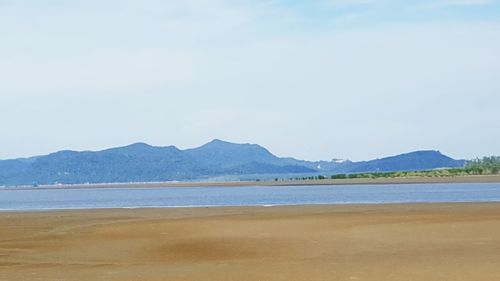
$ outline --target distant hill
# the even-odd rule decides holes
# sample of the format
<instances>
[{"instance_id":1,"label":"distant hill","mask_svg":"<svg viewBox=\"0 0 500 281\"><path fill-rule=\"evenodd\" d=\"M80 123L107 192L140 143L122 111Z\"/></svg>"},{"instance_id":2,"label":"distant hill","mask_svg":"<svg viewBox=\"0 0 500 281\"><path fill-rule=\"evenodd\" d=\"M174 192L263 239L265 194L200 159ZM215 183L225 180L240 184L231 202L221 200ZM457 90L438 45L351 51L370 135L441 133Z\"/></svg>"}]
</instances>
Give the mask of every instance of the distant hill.
<instances>
[{"instance_id":1,"label":"distant hill","mask_svg":"<svg viewBox=\"0 0 500 281\"><path fill-rule=\"evenodd\" d=\"M243 165L254 162L259 163L282 165L282 159L274 155L262 146L255 144L236 144L216 139L208 143L197 148L192 149L188 149L184 151L187 155L198 161L202 164L208 166L225 168L230 167L234 167L239 165Z\"/></svg>"},{"instance_id":2,"label":"distant hill","mask_svg":"<svg viewBox=\"0 0 500 281\"><path fill-rule=\"evenodd\" d=\"M418 151L385 158L355 163L353 167L349 169L349 173L370 172L384 172L401 171L424 170L428 170L442 168L446 168L461 167L465 165L465 161L461 160L456 160L442 154L438 151Z\"/></svg>"},{"instance_id":3,"label":"distant hill","mask_svg":"<svg viewBox=\"0 0 500 281\"><path fill-rule=\"evenodd\" d=\"M358 162L332 160L315 162L299 160L292 158L281 158L274 155L263 147L255 144L237 144L218 140L214 140L197 148L181 150L174 146L156 147L141 143L99 151L61 151L47 155L21 159L5 160L0 161L0 185L10 186L16 185L67 184L92 183L146 182L184 180L197 180L225 176L232 176L276 174L303 174L320 173L327 174L390 171L425 170L441 168L462 167L466 162L462 160L455 160L436 151L419 151L375 160Z\"/></svg>"}]
</instances>

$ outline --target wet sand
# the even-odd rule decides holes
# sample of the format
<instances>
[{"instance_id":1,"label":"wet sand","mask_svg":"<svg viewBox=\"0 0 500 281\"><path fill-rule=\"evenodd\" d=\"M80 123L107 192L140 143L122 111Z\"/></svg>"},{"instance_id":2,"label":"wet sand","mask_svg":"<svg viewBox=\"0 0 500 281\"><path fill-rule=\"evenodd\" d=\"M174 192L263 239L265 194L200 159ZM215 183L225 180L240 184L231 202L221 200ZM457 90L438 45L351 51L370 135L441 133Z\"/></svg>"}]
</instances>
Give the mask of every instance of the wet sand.
<instances>
[{"instance_id":1,"label":"wet sand","mask_svg":"<svg viewBox=\"0 0 500 281\"><path fill-rule=\"evenodd\" d=\"M500 203L448 204L369 205L211 208L67 211L26 213L0 213L0 280L257 280L430 280L500 280Z\"/></svg>"}]
</instances>

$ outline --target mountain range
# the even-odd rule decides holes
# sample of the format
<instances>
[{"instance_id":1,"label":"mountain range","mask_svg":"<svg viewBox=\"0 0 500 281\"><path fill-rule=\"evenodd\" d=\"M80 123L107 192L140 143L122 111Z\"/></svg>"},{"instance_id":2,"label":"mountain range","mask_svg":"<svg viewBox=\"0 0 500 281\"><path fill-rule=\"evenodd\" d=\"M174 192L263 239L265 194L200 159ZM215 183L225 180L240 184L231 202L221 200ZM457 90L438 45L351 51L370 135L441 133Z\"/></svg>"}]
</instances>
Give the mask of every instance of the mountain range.
<instances>
[{"instance_id":1,"label":"mountain range","mask_svg":"<svg viewBox=\"0 0 500 281\"><path fill-rule=\"evenodd\" d=\"M99 151L60 151L48 155L8 160L0 160L0 185L6 186L23 185L100 183L148 182L198 180L226 176L239 177L247 175L258 175L323 174L327 175L345 173L379 172L419 170L460 167L466 164L464 160L456 160L442 154L438 151L418 151L385 158L358 162L333 160L329 161L307 161L290 158L277 157L260 145L231 143L220 140L214 140L197 148L181 150L173 146L157 147L142 143Z\"/></svg>"}]
</instances>

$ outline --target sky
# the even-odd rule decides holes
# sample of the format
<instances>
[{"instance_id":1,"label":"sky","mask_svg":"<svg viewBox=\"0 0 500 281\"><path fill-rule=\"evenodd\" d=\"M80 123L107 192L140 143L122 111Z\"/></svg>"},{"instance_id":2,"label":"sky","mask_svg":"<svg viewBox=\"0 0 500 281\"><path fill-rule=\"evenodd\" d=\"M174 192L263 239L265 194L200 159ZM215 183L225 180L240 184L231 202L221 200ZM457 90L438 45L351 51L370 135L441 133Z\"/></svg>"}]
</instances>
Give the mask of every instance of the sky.
<instances>
[{"instance_id":1,"label":"sky","mask_svg":"<svg viewBox=\"0 0 500 281\"><path fill-rule=\"evenodd\" d=\"M163 0L46 0L0 0L0 160L44 154L60 150L95 150L141 142L158 146L175 145L181 149L199 146L215 138L240 143L258 143L277 155L310 160L328 160L333 158L365 160L422 149L438 150L453 157L468 159L488 155L500 155L500 0L307 0Z\"/></svg>"}]
</instances>

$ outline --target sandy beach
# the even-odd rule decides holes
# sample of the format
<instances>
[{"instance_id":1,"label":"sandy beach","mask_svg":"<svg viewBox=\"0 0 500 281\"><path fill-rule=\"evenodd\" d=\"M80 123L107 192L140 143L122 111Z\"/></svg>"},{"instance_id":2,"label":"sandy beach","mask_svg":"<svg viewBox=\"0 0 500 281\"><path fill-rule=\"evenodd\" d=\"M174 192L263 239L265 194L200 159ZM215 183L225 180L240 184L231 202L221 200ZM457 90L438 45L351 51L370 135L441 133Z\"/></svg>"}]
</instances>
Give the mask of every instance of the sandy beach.
<instances>
[{"instance_id":1,"label":"sandy beach","mask_svg":"<svg viewBox=\"0 0 500 281\"><path fill-rule=\"evenodd\" d=\"M215 208L99 210L20 213L0 213L0 280L253 280L435 280L500 280L500 203L460 204L361 205Z\"/></svg>"}]
</instances>

